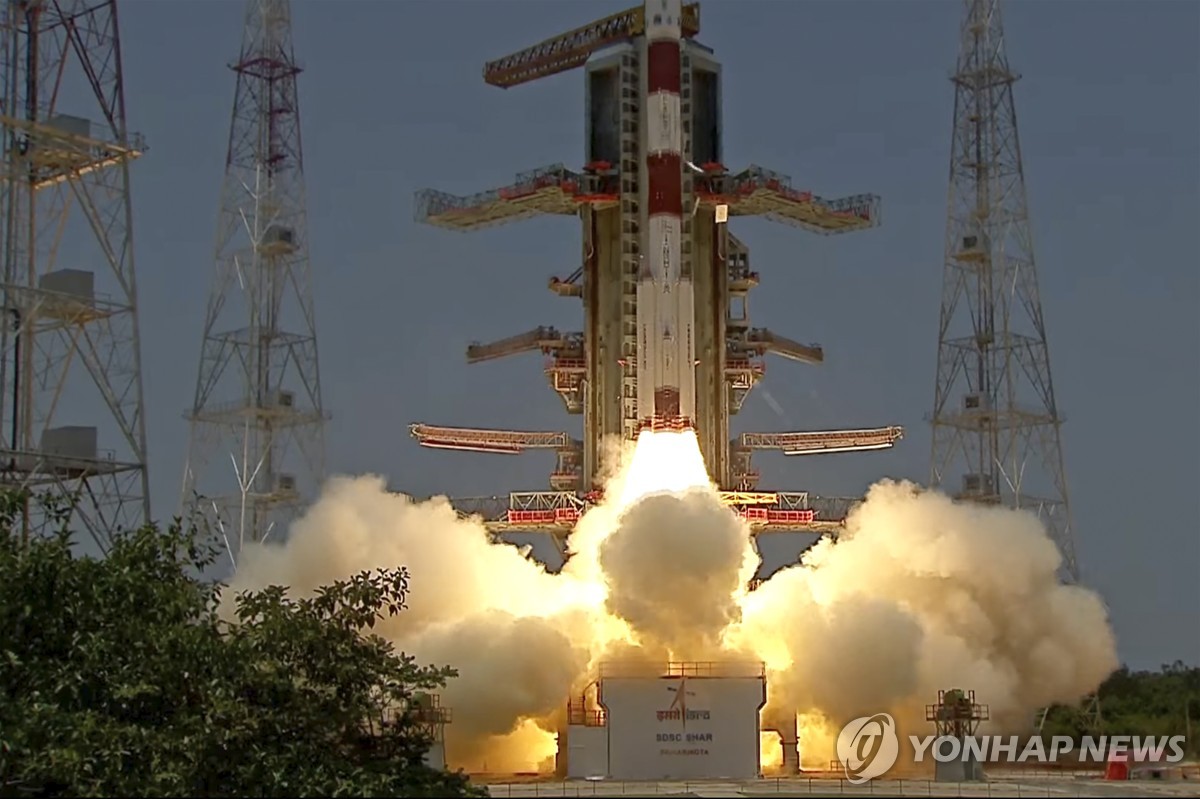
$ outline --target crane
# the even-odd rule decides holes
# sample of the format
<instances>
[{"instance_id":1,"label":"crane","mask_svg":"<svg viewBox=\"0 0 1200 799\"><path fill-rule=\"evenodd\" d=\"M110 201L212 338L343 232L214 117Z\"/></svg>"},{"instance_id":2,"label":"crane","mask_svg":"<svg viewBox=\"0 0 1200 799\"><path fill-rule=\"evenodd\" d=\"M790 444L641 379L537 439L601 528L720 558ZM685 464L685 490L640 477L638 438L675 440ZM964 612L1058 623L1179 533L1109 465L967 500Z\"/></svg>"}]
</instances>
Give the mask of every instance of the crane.
<instances>
[{"instance_id":1,"label":"crane","mask_svg":"<svg viewBox=\"0 0 1200 799\"><path fill-rule=\"evenodd\" d=\"M645 28L644 7L639 5L580 27L485 64L483 74L486 83L505 89L583 66L592 53L602 48L642 34ZM699 3L683 5L682 31L685 38L693 38L700 31Z\"/></svg>"}]
</instances>

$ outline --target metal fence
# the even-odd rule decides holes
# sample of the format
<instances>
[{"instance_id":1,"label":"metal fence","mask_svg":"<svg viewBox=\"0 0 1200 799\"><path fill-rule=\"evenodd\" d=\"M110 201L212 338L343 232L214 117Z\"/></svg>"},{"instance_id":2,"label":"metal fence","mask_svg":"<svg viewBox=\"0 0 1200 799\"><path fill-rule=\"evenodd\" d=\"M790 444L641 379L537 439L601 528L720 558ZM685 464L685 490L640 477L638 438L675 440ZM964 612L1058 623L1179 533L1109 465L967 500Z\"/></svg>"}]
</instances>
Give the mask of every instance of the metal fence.
<instances>
[{"instance_id":1,"label":"metal fence","mask_svg":"<svg viewBox=\"0 0 1200 799\"><path fill-rule=\"evenodd\" d=\"M873 781L862 785L852 784L843 779L823 778L783 778L748 781L640 782L600 781L510 782L486 786L493 797L559 797L680 795L722 797L788 796L805 797L871 796L878 797L1045 797L1167 797L1200 796L1200 779L1106 782L1091 775L1087 780L1060 775L1042 780L1030 776L1020 780L993 780L971 783L952 783L921 779Z\"/></svg>"}]
</instances>

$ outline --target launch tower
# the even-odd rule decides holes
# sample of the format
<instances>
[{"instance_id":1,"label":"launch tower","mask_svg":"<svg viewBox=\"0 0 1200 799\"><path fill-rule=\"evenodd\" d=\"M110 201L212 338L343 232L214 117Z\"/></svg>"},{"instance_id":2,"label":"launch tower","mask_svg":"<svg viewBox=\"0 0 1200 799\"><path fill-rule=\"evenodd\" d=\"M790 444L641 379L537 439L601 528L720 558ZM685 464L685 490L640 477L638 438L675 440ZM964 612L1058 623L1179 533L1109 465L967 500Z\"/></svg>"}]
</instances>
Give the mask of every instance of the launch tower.
<instances>
[{"instance_id":1,"label":"launch tower","mask_svg":"<svg viewBox=\"0 0 1200 799\"><path fill-rule=\"evenodd\" d=\"M957 65L954 75L955 105L936 381L934 395L931 484L963 499L1033 510L1043 519L1063 555L1065 576L1079 579L1060 436L1061 423L1052 382L1045 324L1040 300L1012 86L1018 78L1007 62L998 0L966 0Z\"/></svg>"},{"instance_id":2,"label":"launch tower","mask_svg":"<svg viewBox=\"0 0 1200 799\"><path fill-rule=\"evenodd\" d=\"M4 165L0 183L0 206L3 320L0 327L0 480L4 488L51 494L70 503L76 521L105 549L113 531L138 526L149 518L145 432L128 164L146 150L141 136L127 130L116 0L7 0L0 11L3 82L0 116ZM31 502L19 522L25 535L38 530L47 517Z\"/></svg>"},{"instance_id":3,"label":"launch tower","mask_svg":"<svg viewBox=\"0 0 1200 799\"><path fill-rule=\"evenodd\" d=\"M260 541L278 524L286 524L319 486L323 473L323 412L308 250L305 193L297 86L298 68L292 50L290 3L286 0L248 0L240 57L232 67L237 79L218 229L214 283L207 308L191 422L191 435L183 489L183 504L210 521L232 551L245 540Z\"/></svg>"},{"instance_id":4,"label":"launch tower","mask_svg":"<svg viewBox=\"0 0 1200 799\"><path fill-rule=\"evenodd\" d=\"M564 333L545 325L505 340L467 347L468 363L531 351L543 353L545 375L570 412L585 417L582 442L565 433L487 430L414 424L410 432L423 446L511 454L530 449L555 449L559 460L548 492L515 493L506 498L458 501L460 512L482 514L494 529L546 529L565 534L599 489L601 443L610 436L631 440L646 426L695 428L709 473L725 492L726 501L760 530L820 530L838 527L851 500L818 500L802 492L761 492L749 455L758 448L798 455L888 448L903 435L898 427L811 432L745 433L731 441L729 420L764 373L767 352L809 365L823 362L823 350L750 325L746 299L760 278L751 267L747 247L727 229L729 216L761 215L823 235L859 231L878 225L878 197L864 194L830 201L793 187L786 176L753 166L734 172L724 166L721 108L721 68L712 51L694 40L700 26L699 4L680 5L679 0L648 0L645 6L632 8L487 64L483 76L488 84L508 88L583 66L587 99L585 165L579 171L557 164L517 175L512 185L463 198L428 189L417 194L417 221L453 230L476 230L541 214L577 217L583 225L581 265L565 278L550 278L551 292L583 301L584 330Z\"/></svg>"}]
</instances>

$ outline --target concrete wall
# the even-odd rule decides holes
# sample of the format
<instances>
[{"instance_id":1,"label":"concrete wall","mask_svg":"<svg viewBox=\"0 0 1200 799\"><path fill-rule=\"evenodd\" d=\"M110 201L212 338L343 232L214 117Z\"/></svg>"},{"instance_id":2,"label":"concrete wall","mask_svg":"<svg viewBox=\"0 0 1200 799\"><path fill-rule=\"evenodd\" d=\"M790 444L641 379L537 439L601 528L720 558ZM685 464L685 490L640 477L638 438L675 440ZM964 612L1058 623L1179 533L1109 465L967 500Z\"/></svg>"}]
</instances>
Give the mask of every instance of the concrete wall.
<instances>
[{"instance_id":1,"label":"concrete wall","mask_svg":"<svg viewBox=\"0 0 1200 799\"><path fill-rule=\"evenodd\" d=\"M431 768L438 770L444 770L446 766L444 744L440 741L432 744L424 757L425 764Z\"/></svg>"},{"instance_id":2,"label":"concrete wall","mask_svg":"<svg viewBox=\"0 0 1200 799\"><path fill-rule=\"evenodd\" d=\"M985 780L982 765L978 758L970 755L963 757L956 756L964 750L961 746L956 750L950 740L935 741L934 746L935 751L943 757L954 758L946 761L938 760L935 764L935 781L942 782L959 782L980 781Z\"/></svg>"},{"instance_id":3,"label":"concrete wall","mask_svg":"<svg viewBox=\"0 0 1200 799\"><path fill-rule=\"evenodd\" d=\"M570 725L567 730L566 740L567 744L567 778L574 779L604 778L608 776L608 731L606 727L598 726Z\"/></svg>"},{"instance_id":4,"label":"concrete wall","mask_svg":"<svg viewBox=\"0 0 1200 799\"><path fill-rule=\"evenodd\" d=\"M760 709L765 703L765 683L763 677L606 677L600 681L599 700L607 712L609 778L623 780L752 779L760 774Z\"/></svg>"}]
</instances>

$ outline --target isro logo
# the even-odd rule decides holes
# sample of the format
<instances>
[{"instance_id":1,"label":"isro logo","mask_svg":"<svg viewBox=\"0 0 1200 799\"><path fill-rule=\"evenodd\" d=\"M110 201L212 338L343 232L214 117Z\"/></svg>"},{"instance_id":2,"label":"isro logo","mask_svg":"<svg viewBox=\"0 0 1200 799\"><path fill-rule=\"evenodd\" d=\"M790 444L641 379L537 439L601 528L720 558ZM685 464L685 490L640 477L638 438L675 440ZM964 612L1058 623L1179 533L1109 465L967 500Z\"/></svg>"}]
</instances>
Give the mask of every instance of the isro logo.
<instances>
[{"instance_id":1,"label":"isro logo","mask_svg":"<svg viewBox=\"0 0 1200 799\"><path fill-rule=\"evenodd\" d=\"M695 697L694 691L688 689L687 678L681 677L677 686L666 686L667 691L675 695L668 709L655 711L658 722L681 722L681 732L660 732L656 734L656 741L660 743L711 743L713 739L710 731L688 732L688 721L706 721L711 719L711 711L688 708L688 697ZM664 754L707 754L707 750L681 750L675 751L663 750Z\"/></svg>"},{"instance_id":2,"label":"isro logo","mask_svg":"<svg viewBox=\"0 0 1200 799\"><path fill-rule=\"evenodd\" d=\"M861 784L884 774L895 764L899 753L899 743L895 721L889 713L880 713L855 719L843 727L838 736L836 747L838 761L842 764L848 781L852 784Z\"/></svg>"},{"instance_id":3,"label":"isro logo","mask_svg":"<svg viewBox=\"0 0 1200 799\"><path fill-rule=\"evenodd\" d=\"M682 728L686 730L688 721L709 720L711 715L709 710L688 709L688 697L695 697L695 692L689 689L686 677L681 677L678 686L666 686L666 690L674 695L671 703L667 709L656 711L657 720L661 722L671 720L682 722Z\"/></svg>"}]
</instances>

